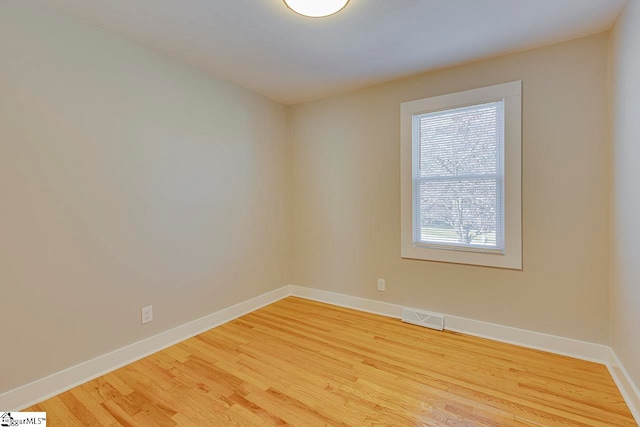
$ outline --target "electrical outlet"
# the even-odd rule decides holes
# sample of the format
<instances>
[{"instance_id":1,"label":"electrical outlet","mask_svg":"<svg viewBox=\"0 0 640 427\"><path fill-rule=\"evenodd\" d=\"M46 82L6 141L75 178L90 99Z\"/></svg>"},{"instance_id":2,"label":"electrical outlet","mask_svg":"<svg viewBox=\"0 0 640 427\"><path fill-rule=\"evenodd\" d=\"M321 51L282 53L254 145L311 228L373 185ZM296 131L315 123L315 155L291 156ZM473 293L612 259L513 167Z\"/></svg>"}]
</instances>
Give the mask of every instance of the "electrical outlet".
<instances>
[{"instance_id":1,"label":"electrical outlet","mask_svg":"<svg viewBox=\"0 0 640 427\"><path fill-rule=\"evenodd\" d=\"M150 323L153 319L153 310L152 306L146 306L148 307L143 307L141 310L141 318L142 324Z\"/></svg>"},{"instance_id":2,"label":"electrical outlet","mask_svg":"<svg viewBox=\"0 0 640 427\"><path fill-rule=\"evenodd\" d=\"M378 291L380 291L384 292L386 289L385 279L378 279Z\"/></svg>"}]
</instances>

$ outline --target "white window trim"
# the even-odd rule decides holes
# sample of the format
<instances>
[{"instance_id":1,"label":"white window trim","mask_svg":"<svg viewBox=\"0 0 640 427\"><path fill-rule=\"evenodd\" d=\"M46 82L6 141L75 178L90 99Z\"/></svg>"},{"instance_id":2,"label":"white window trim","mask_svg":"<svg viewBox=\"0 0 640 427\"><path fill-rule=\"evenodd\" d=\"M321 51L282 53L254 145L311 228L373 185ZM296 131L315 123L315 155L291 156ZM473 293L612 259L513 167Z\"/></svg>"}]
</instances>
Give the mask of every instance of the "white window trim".
<instances>
[{"instance_id":1,"label":"white window trim","mask_svg":"<svg viewBox=\"0 0 640 427\"><path fill-rule=\"evenodd\" d=\"M401 107L401 257L405 258L487 266L511 269L522 269L522 105L522 81L517 81L403 103ZM505 246L504 253L485 252L464 248L458 250L454 247L442 248L419 246L413 244L413 181L412 177L413 159L413 116L426 113L497 101L504 100L505 130L504 165L505 229Z\"/></svg>"}]
</instances>

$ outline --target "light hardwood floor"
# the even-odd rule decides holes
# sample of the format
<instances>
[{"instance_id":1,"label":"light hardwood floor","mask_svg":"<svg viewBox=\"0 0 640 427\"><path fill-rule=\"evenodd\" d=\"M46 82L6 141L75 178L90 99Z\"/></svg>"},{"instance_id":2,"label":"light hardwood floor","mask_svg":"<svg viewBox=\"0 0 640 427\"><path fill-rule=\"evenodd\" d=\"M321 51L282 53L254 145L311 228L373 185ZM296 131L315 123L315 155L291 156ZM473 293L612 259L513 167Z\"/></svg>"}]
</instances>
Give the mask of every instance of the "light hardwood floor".
<instances>
[{"instance_id":1,"label":"light hardwood floor","mask_svg":"<svg viewBox=\"0 0 640 427\"><path fill-rule=\"evenodd\" d=\"M397 320L290 297L167 349L36 405L28 410L47 412L49 426L174 426L290 425L305 426L347 425L353 426L635 426L633 419L606 368L602 365L450 332L439 332L402 323Z\"/></svg>"}]
</instances>

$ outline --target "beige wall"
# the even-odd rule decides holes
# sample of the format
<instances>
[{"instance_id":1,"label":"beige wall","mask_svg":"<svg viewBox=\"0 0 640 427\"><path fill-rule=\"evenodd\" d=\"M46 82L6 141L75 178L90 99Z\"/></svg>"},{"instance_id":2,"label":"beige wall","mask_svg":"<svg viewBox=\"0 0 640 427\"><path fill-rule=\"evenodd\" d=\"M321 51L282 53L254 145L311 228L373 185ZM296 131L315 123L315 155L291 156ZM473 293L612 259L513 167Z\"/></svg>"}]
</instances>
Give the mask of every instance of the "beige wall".
<instances>
[{"instance_id":1,"label":"beige wall","mask_svg":"<svg viewBox=\"0 0 640 427\"><path fill-rule=\"evenodd\" d=\"M294 241L292 283L359 296L598 343L608 343L608 294L609 254L608 227L609 173L607 81L608 34L600 34L583 39L420 76L293 107L291 117ZM400 259L400 171L399 120L400 102L522 79L523 85L523 271ZM387 293L376 291L376 278L387 279Z\"/></svg>"},{"instance_id":2,"label":"beige wall","mask_svg":"<svg viewBox=\"0 0 640 427\"><path fill-rule=\"evenodd\" d=\"M11 347L29 347L35 350L0 352L0 393L22 384L289 283L365 297L594 342L608 343L609 273L608 209L610 184L607 85L608 34L604 34L407 79L289 108L205 74L33 1L0 1L0 253L1 339ZM401 102L515 80L523 80L523 198L524 270L519 271L400 259L399 106ZM616 125L614 224L614 285L611 296L613 346L637 380L640 374L638 342L632 333L639 327L636 249L625 230L636 231L634 216L639 205L633 185L637 147L631 143L638 126L630 117L639 94L633 75L638 75L637 32L629 22L639 20L637 1L617 26ZM154 304L154 323L140 326L140 306ZM387 279L387 293L376 292L376 278Z\"/></svg>"},{"instance_id":3,"label":"beige wall","mask_svg":"<svg viewBox=\"0 0 640 427\"><path fill-rule=\"evenodd\" d=\"M613 90L612 94L613 142L612 251L611 320L611 345L638 387L640 386L640 168L638 163L640 156L640 1L630 0L614 28L612 35L612 76Z\"/></svg>"},{"instance_id":4,"label":"beige wall","mask_svg":"<svg viewBox=\"0 0 640 427\"><path fill-rule=\"evenodd\" d=\"M0 348L0 392L287 284L289 191L286 108L265 98L206 75L100 29L30 1L0 1ZM150 325L140 326L140 307L153 304L155 320Z\"/></svg>"}]
</instances>

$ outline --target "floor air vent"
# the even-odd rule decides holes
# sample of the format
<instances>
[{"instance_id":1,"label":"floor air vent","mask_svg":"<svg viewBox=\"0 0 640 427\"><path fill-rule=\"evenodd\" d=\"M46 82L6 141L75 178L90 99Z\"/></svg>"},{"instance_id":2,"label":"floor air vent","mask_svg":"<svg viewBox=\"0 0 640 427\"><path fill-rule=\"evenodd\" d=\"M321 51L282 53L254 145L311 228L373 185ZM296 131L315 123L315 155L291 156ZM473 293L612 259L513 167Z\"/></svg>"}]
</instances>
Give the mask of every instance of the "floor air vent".
<instances>
[{"instance_id":1,"label":"floor air vent","mask_svg":"<svg viewBox=\"0 0 640 427\"><path fill-rule=\"evenodd\" d=\"M440 331L444 329L444 317L443 315L420 310L408 308L403 308L402 319L403 322L409 323L433 329L440 330Z\"/></svg>"}]
</instances>

